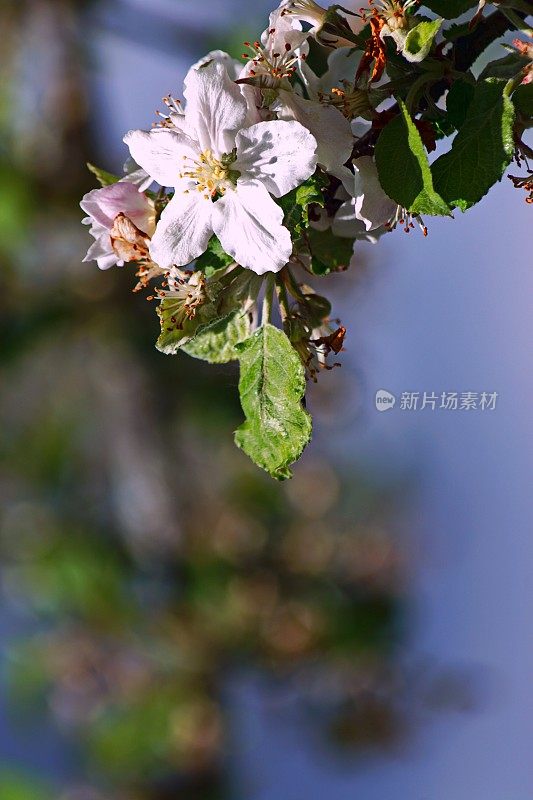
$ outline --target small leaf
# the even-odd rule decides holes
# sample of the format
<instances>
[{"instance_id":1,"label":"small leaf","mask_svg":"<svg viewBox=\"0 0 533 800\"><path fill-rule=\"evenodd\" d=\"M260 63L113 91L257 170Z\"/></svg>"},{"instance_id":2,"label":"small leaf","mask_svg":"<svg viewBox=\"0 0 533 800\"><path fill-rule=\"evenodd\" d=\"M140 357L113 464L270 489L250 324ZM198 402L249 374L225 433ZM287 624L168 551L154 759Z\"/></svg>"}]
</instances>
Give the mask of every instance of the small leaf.
<instances>
[{"instance_id":1,"label":"small leaf","mask_svg":"<svg viewBox=\"0 0 533 800\"><path fill-rule=\"evenodd\" d=\"M94 174L102 187L110 185L116 183L121 179L115 175L88 162L87 161L87 166L90 172Z\"/></svg>"},{"instance_id":2,"label":"small leaf","mask_svg":"<svg viewBox=\"0 0 533 800\"><path fill-rule=\"evenodd\" d=\"M249 338L238 346L241 372L239 387L241 402L246 420L235 433L236 444L260 467L279 480L291 477L290 465L297 460L310 440L312 428L311 418L301 405L305 390L304 369L299 357L284 332L269 323L260 328Z\"/></svg>"},{"instance_id":3,"label":"small leaf","mask_svg":"<svg viewBox=\"0 0 533 800\"><path fill-rule=\"evenodd\" d=\"M435 13L447 19L454 19L460 16L472 8L478 5L478 0L424 0L423 5Z\"/></svg>"},{"instance_id":4,"label":"small leaf","mask_svg":"<svg viewBox=\"0 0 533 800\"><path fill-rule=\"evenodd\" d=\"M460 24L453 23L449 27L442 31L443 38L447 41L454 41L459 38L465 36L469 35L471 33L470 22L458 23Z\"/></svg>"},{"instance_id":5,"label":"small leaf","mask_svg":"<svg viewBox=\"0 0 533 800\"><path fill-rule=\"evenodd\" d=\"M324 207L324 198L322 190L328 182L318 169L314 175L298 187L290 192L286 195L278 199L278 203L284 211L284 225L290 230L292 234L300 235L304 229L309 226L309 205L314 204Z\"/></svg>"},{"instance_id":6,"label":"small leaf","mask_svg":"<svg viewBox=\"0 0 533 800\"><path fill-rule=\"evenodd\" d=\"M430 21L423 21L419 23L413 28L407 34L402 52L405 58L411 62L420 62L427 56L432 46L435 37L443 22L443 18Z\"/></svg>"},{"instance_id":7,"label":"small leaf","mask_svg":"<svg viewBox=\"0 0 533 800\"><path fill-rule=\"evenodd\" d=\"M500 59L488 63L478 77L480 81L489 78L499 78L508 80L514 77L525 65L529 63L529 59L525 56L517 52L513 52Z\"/></svg>"},{"instance_id":8,"label":"small leaf","mask_svg":"<svg viewBox=\"0 0 533 800\"><path fill-rule=\"evenodd\" d=\"M354 239L334 236L330 228L325 231L319 231L315 229L310 229L307 236L307 240L312 257L311 268L314 274L319 275L326 275L333 271L341 271L347 269L350 263L353 253Z\"/></svg>"},{"instance_id":9,"label":"small leaf","mask_svg":"<svg viewBox=\"0 0 533 800\"><path fill-rule=\"evenodd\" d=\"M464 123L453 141L451 150L437 159L432 168L436 188L449 204L465 210L479 201L502 176L512 157L514 148L513 133L514 110L512 101L504 93L505 82L492 79L477 83Z\"/></svg>"},{"instance_id":10,"label":"small leaf","mask_svg":"<svg viewBox=\"0 0 533 800\"><path fill-rule=\"evenodd\" d=\"M199 329L195 336L180 348L190 356L212 363L225 363L238 359L239 355L235 346L246 339L250 333L250 324L249 315L241 310L234 312L227 316L215 320Z\"/></svg>"},{"instance_id":11,"label":"small leaf","mask_svg":"<svg viewBox=\"0 0 533 800\"><path fill-rule=\"evenodd\" d=\"M430 166L420 135L403 102L398 100L401 113L389 122L380 135L375 150L375 157L380 183L386 194L401 206L415 214L438 215L446 216L450 214L449 207L440 195L434 189Z\"/></svg>"},{"instance_id":12,"label":"small leaf","mask_svg":"<svg viewBox=\"0 0 533 800\"><path fill-rule=\"evenodd\" d=\"M453 84L448 93L446 100L447 116L457 130L464 124L468 109L475 93L475 86L465 81L457 80Z\"/></svg>"},{"instance_id":13,"label":"small leaf","mask_svg":"<svg viewBox=\"0 0 533 800\"><path fill-rule=\"evenodd\" d=\"M194 273L188 284L184 284L175 292L162 299L158 309L161 325L161 333L155 346L160 352L170 355L175 354L213 323L227 320L234 311L246 309L259 291L263 279L251 271L237 266L226 275L206 278L198 271ZM204 357L190 352L197 357Z\"/></svg>"},{"instance_id":14,"label":"small leaf","mask_svg":"<svg viewBox=\"0 0 533 800\"><path fill-rule=\"evenodd\" d=\"M162 299L157 310L161 326L161 333L156 343L156 349L165 354L174 355L198 333L201 328L220 318L228 315L236 306L235 300L229 299L228 294L223 294L223 287L220 281L213 278L208 280L199 272L194 272L188 283L183 284L175 291Z\"/></svg>"},{"instance_id":15,"label":"small leaf","mask_svg":"<svg viewBox=\"0 0 533 800\"><path fill-rule=\"evenodd\" d=\"M234 259L224 251L220 242L215 235L209 241L207 249L196 261L196 269L201 270L207 277L211 277L218 271L227 268L230 264L234 263Z\"/></svg>"},{"instance_id":16,"label":"small leaf","mask_svg":"<svg viewBox=\"0 0 533 800\"><path fill-rule=\"evenodd\" d=\"M176 322L183 313L183 302L172 298L164 298L158 308L161 326L161 333L156 343L157 350L168 355L174 355L197 334L200 328L217 319L217 311L215 305L209 302L197 308L194 318L185 318L179 327Z\"/></svg>"}]
</instances>

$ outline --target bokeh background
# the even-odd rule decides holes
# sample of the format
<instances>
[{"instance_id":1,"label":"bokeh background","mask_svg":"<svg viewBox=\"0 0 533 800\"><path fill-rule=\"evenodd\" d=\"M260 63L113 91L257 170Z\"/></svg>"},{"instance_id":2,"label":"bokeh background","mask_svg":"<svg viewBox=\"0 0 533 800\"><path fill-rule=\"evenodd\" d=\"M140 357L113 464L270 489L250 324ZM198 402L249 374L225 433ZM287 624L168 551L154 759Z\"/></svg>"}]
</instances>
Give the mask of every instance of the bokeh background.
<instances>
[{"instance_id":1,"label":"bokeh background","mask_svg":"<svg viewBox=\"0 0 533 800\"><path fill-rule=\"evenodd\" d=\"M429 238L395 232L375 246L361 245L354 270L325 280L348 333L342 368L323 376L308 398L317 431L291 482L279 486L261 474L233 446L231 432L240 423L236 370L159 354L153 347L159 325L152 304L131 292L136 280L127 269L104 272L81 262L89 242L77 202L94 184L86 160L118 172L127 154L121 142L125 130L150 125L165 93L179 94L187 67L214 46L240 53L242 40L256 37L266 24L269 4L236 0L2 0L0 80L0 670L0 800L441 800L528 800L532 797L533 649L529 610L533 599L531 353L531 210L506 179L480 205L453 221L431 221ZM495 411L375 411L376 390L498 392Z\"/></svg>"}]
</instances>

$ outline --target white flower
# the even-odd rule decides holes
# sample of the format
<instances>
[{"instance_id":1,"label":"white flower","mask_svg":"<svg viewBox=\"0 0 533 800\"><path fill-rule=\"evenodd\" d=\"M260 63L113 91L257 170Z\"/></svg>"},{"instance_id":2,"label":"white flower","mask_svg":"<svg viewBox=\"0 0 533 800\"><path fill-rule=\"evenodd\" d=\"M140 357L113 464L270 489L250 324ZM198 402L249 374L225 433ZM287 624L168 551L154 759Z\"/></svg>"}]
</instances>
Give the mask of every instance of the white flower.
<instances>
[{"instance_id":1,"label":"white flower","mask_svg":"<svg viewBox=\"0 0 533 800\"><path fill-rule=\"evenodd\" d=\"M122 181L131 183L136 186L139 192L143 192L150 188L150 187L153 182L152 178L130 158L128 158L123 167L124 175Z\"/></svg>"},{"instance_id":2,"label":"white flower","mask_svg":"<svg viewBox=\"0 0 533 800\"><path fill-rule=\"evenodd\" d=\"M187 265L204 252L213 233L217 235L224 249L237 263L258 273L281 270L293 252L290 232L283 225L283 212L270 195L281 197L313 174L316 166L316 141L308 131L296 122L261 122L244 129L247 113L246 103L237 85L231 81L223 65L214 61L206 66L190 72L186 82L185 95L187 102L181 129L156 129L149 132L133 130L124 137L133 158L161 185L175 188L174 196L163 212L150 246L151 257L163 268Z\"/></svg>"},{"instance_id":3,"label":"white flower","mask_svg":"<svg viewBox=\"0 0 533 800\"><path fill-rule=\"evenodd\" d=\"M298 71L302 77L306 74L304 69L309 47L307 40L311 32L303 32L298 16L288 12L288 4L283 4L270 15L269 26L261 38L261 43L257 42L253 45L255 56L245 67L239 80L248 104L250 113L255 121L271 118L273 114L281 120L298 122L308 129L318 142L317 161L326 171L332 172L340 168L351 155L353 140L350 124L337 109L324 106L319 101L318 95L307 86L310 101L295 92L289 80Z\"/></svg>"},{"instance_id":4,"label":"white flower","mask_svg":"<svg viewBox=\"0 0 533 800\"><path fill-rule=\"evenodd\" d=\"M284 8L281 6L270 14L268 27L261 36L261 47L257 47L257 43L254 44L257 54L255 62L259 74L269 75L271 79L271 86L275 88L283 81L291 77L294 72L299 61L306 58L309 51L308 39L311 32L304 32L299 21L295 18L284 15Z\"/></svg>"},{"instance_id":5,"label":"white flower","mask_svg":"<svg viewBox=\"0 0 533 800\"><path fill-rule=\"evenodd\" d=\"M218 63L224 66L231 80L236 82L240 79L250 77L246 66L244 68L242 62L233 58L227 53L221 50L215 50L210 52L193 65L189 70L185 79L186 84L193 69L196 71L206 66L212 62ZM263 115L260 114L256 104L261 100L256 97L256 91L253 87L241 83L240 88L241 92L248 105L248 112L245 124L246 128L264 119ZM183 120L184 111L180 107L181 120Z\"/></svg>"},{"instance_id":6,"label":"white flower","mask_svg":"<svg viewBox=\"0 0 533 800\"><path fill-rule=\"evenodd\" d=\"M298 66L307 56L309 49L307 41L309 33L304 33L299 20L284 16L282 6L270 14L268 28L263 32L260 42L244 42L250 52L250 60L246 63L239 76L239 83L249 108L249 117L252 123L276 118L268 108L276 98L279 89L284 88L291 91L290 79L296 71Z\"/></svg>"},{"instance_id":7,"label":"white flower","mask_svg":"<svg viewBox=\"0 0 533 800\"><path fill-rule=\"evenodd\" d=\"M114 265L123 266L122 248L114 246L112 236L117 218L127 217L139 231L148 240L155 229L155 212L153 202L140 192L132 182L121 181L114 184L98 189L93 190L84 196L80 204L82 208L88 216L83 220L84 224L92 225L90 231L96 241L88 251L84 261L96 260L100 269L107 269Z\"/></svg>"},{"instance_id":8,"label":"white flower","mask_svg":"<svg viewBox=\"0 0 533 800\"><path fill-rule=\"evenodd\" d=\"M351 46L338 48L331 51L327 60L327 70L320 76L316 75L307 62L303 62L299 66L300 76L311 98L317 98L331 93L332 88L341 87L347 82L353 84L354 80L362 55L361 51Z\"/></svg>"},{"instance_id":9,"label":"white flower","mask_svg":"<svg viewBox=\"0 0 533 800\"><path fill-rule=\"evenodd\" d=\"M354 142L351 124L341 111L332 104L324 104L324 97L344 79L354 76L360 56L353 48L342 48L333 52L328 59L328 70L321 79L317 77L303 60L299 65L299 71L310 99L306 99L293 91L291 87L281 89L278 93L278 98L272 107L280 119L295 119L309 129L318 142L317 161L327 172L335 174L350 157Z\"/></svg>"},{"instance_id":10,"label":"white flower","mask_svg":"<svg viewBox=\"0 0 533 800\"><path fill-rule=\"evenodd\" d=\"M326 22L327 10L319 5L313 0L282 0L280 7L281 13L285 16L290 16L311 25L311 30L314 35L322 26Z\"/></svg>"},{"instance_id":11,"label":"white flower","mask_svg":"<svg viewBox=\"0 0 533 800\"><path fill-rule=\"evenodd\" d=\"M333 233L340 236L357 236L361 233L373 231L385 225L393 217L398 205L387 196L380 185L376 166L371 156L362 156L353 161L354 172L351 185L344 181L344 186L349 189L350 198L344 202L336 214L332 227Z\"/></svg>"},{"instance_id":12,"label":"white flower","mask_svg":"<svg viewBox=\"0 0 533 800\"><path fill-rule=\"evenodd\" d=\"M317 141L317 162L327 172L333 173L340 168L349 159L352 152L354 141L350 123L336 107L322 105L319 101L308 100L291 91L280 90L277 101L271 107L277 114L279 120L295 120L307 128Z\"/></svg>"},{"instance_id":13,"label":"white flower","mask_svg":"<svg viewBox=\"0 0 533 800\"><path fill-rule=\"evenodd\" d=\"M190 68L185 80L189 77L190 72L193 70L197 71L202 68L213 62L221 63L226 69L230 78L233 80L237 79L242 71L242 62L237 59L235 59L226 52L221 50L213 50L200 59L194 64Z\"/></svg>"},{"instance_id":14,"label":"white flower","mask_svg":"<svg viewBox=\"0 0 533 800\"><path fill-rule=\"evenodd\" d=\"M307 32L316 38L322 44L332 47L342 47L349 46L353 48L354 43L353 36L359 33L363 28L365 23L361 16L349 13L340 14L339 10L346 11L337 6L327 10L312 0L282 0L279 9L283 16L308 23L312 28Z\"/></svg>"}]
</instances>

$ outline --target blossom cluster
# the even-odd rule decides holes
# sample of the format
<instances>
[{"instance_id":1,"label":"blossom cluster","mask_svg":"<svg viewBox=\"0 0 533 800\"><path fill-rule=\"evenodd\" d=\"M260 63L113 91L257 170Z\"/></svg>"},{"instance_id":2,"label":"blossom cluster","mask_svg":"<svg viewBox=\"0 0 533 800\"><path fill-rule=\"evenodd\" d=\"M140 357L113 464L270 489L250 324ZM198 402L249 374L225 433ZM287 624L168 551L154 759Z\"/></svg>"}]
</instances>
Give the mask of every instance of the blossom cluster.
<instances>
[{"instance_id":1,"label":"blossom cluster","mask_svg":"<svg viewBox=\"0 0 533 800\"><path fill-rule=\"evenodd\" d=\"M354 160L352 169L347 167L355 142L351 105L357 104L359 90L349 83L355 74L361 57L352 47L337 48L331 55L327 72L320 79L306 63L312 29L303 33L301 19L320 23L321 10L312 3L285 3L270 16L269 27L254 45L248 43L250 60L244 65L220 50L210 53L190 69L185 79L184 104L167 97L168 114L151 131L130 131L124 139L137 166L134 175L144 188L156 183L173 194L155 226L154 203L146 194L133 192L136 181L128 174L119 183L92 191L81 201L96 242L87 255L87 260L97 259L100 268L148 258L163 270L187 266L205 252L212 236L216 234L224 249L238 264L257 273L278 272L290 261L293 249L290 230L283 224L283 213L276 201L303 183L319 169L339 180L337 199L341 201L337 212L315 224L331 226L335 235L353 238L383 227L393 216L396 206L381 190L372 158L366 155ZM125 230L116 230L119 214L134 223ZM290 82L296 73L302 84ZM304 84L308 98L297 89Z\"/></svg>"},{"instance_id":2,"label":"blossom cluster","mask_svg":"<svg viewBox=\"0 0 533 800\"><path fill-rule=\"evenodd\" d=\"M136 264L139 290L156 281L149 298L158 300L162 331L157 346L164 354L182 351L215 363L239 359L241 367L241 399L252 383L256 407L247 409L247 422L236 442L275 477L286 477L288 464L300 454L311 431L302 409L300 376L314 379L343 348L346 329L332 320L330 303L307 284L308 276L321 276L348 268L359 240L374 242L398 226L408 232L417 225L427 234L423 216L451 216L455 207L465 210L478 201L500 177L513 156L519 165L533 154L521 135L530 127L533 45L519 40L512 55L476 82L465 65L464 76L458 71L458 52L476 40L476 26L488 25L482 0L462 39L443 29L444 18L419 14L420 0L371 0L367 9L323 8L313 0L281 0L259 40L245 42L241 61L222 51L212 51L190 68L184 82L183 101L166 96L164 110L149 130L130 130L123 139L130 152L122 179L92 167L103 186L86 194L81 203L94 241L86 257L102 268ZM253 349L259 337L268 338L276 359L293 364L294 381L278 379L269 388L264 375L256 380ZM457 133L451 151L428 164L437 139ZM294 444L285 452L271 445L275 432ZM512 25L522 20L510 0L505 13ZM425 0L425 6L438 14L444 0ZM513 178L515 185L530 191L531 177ZM283 338L268 332L279 317ZM475 0L464 0L465 10L478 4ZM265 422L264 410L268 405L273 417ZM272 311L275 297L280 313Z\"/></svg>"}]
</instances>

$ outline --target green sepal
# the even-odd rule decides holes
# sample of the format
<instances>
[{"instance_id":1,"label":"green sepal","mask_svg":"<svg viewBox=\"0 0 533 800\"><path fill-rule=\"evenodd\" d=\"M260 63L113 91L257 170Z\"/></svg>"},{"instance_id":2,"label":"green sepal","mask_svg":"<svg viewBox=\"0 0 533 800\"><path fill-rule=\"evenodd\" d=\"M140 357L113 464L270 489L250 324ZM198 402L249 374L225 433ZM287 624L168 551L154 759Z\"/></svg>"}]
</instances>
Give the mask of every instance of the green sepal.
<instances>
[{"instance_id":1,"label":"green sepal","mask_svg":"<svg viewBox=\"0 0 533 800\"><path fill-rule=\"evenodd\" d=\"M225 269L233 263L234 259L226 253L217 237L213 235L210 240L206 251L196 260L195 265L196 269L202 271L207 277L211 277L217 272Z\"/></svg>"},{"instance_id":2,"label":"green sepal","mask_svg":"<svg viewBox=\"0 0 533 800\"><path fill-rule=\"evenodd\" d=\"M402 51L403 55L408 61L416 63L422 61L429 53L433 44L434 39L443 23L443 18L429 21L421 21L407 33Z\"/></svg>"},{"instance_id":3,"label":"green sepal","mask_svg":"<svg viewBox=\"0 0 533 800\"><path fill-rule=\"evenodd\" d=\"M309 225L309 207L313 204L324 207L324 199L323 190L327 184L327 179L318 169L313 176L284 196L276 200L284 212L284 219L283 223L291 232L293 238L297 238Z\"/></svg>"},{"instance_id":4,"label":"green sepal","mask_svg":"<svg viewBox=\"0 0 533 800\"><path fill-rule=\"evenodd\" d=\"M120 178L113 174L88 162L87 163L87 167L90 172L94 174L102 187L108 186L113 184L119 182Z\"/></svg>"}]
</instances>

